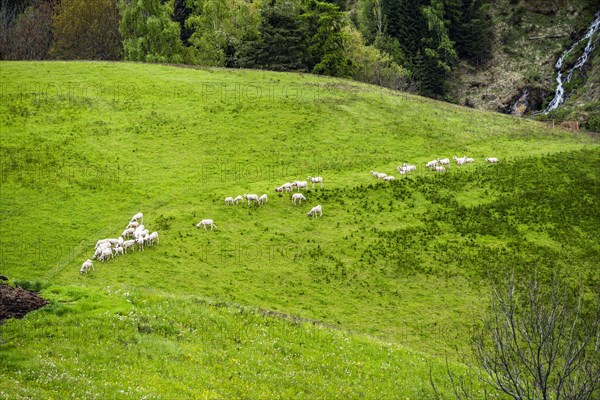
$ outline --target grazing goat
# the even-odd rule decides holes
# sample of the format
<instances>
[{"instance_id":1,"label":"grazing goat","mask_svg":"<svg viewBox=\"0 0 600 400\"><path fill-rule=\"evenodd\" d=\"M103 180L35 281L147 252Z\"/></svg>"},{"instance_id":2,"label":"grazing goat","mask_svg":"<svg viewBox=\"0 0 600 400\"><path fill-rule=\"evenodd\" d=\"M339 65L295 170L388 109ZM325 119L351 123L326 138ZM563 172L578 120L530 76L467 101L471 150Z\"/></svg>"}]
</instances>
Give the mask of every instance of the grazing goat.
<instances>
[{"instance_id":1,"label":"grazing goat","mask_svg":"<svg viewBox=\"0 0 600 400\"><path fill-rule=\"evenodd\" d=\"M439 164L442 165L450 165L450 160L448 158L442 159L439 158L437 159Z\"/></svg>"},{"instance_id":2,"label":"grazing goat","mask_svg":"<svg viewBox=\"0 0 600 400\"><path fill-rule=\"evenodd\" d=\"M136 221L140 220L142 224L143 222L143 212L142 214L141 212L136 214L131 218L130 222Z\"/></svg>"},{"instance_id":3,"label":"grazing goat","mask_svg":"<svg viewBox=\"0 0 600 400\"><path fill-rule=\"evenodd\" d=\"M394 181L395 179L395 177L393 176L387 176L382 179L385 181Z\"/></svg>"},{"instance_id":4,"label":"grazing goat","mask_svg":"<svg viewBox=\"0 0 600 400\"><path fill-rule=\"evenodd\" d=\"M133 237L137 239L140 235L142 235L145 229L145 226L142 224L137 227L133 233Z\"/></svg>"},{"instance_id":5,"label":"grazing goat","mask_svg":"<svg viewBox=\"0 0 600 400\"><path fill-rule=\"evenodd\" d=\"M258 202L259 205L266 204L268 203L268 199L267 194L263 194L263 195L259 197Z\"/></svg>"},{"instance_id":6,"label":"grazing goat","mask_svg":"<svg viewBox=\"0 0 600 400\"><path fill-rule=\"evenodd\" d=\"M319 176L318 177L314 177L308 176L307 180L308 179L312 184L313 189L316 183L320 183L320 186L323 187L323 178Z\"/></svg>"},{"instance_id":7,"label":"grazing goat","mask_svg":"<svg viewBox=\"0 0 600 400\"><path fill-rule=\"evenodd\" d=\"M239 195L233 199L234 204L238 204L239 201L243 201L243 197L240 195Z\"/></svg>"},{"instance_id":8,"label":"grazing goat","mask_svg":"<svg viewBox=\"0 0 600 400\"><path fill-rule=\"evenodd\" d=\"M398 166L397 169L399 173L404 174L412 171L416 171L417 169L415 165L414 165L403 163L402 166Z\"/></svg>"},{"instance_id":9,"label":"grazing goat","mask_svg":"<svg viewBox=\"0 0 600 400\"><path fill-rule=\"evenodd\" d=\"M455 156L453 156L453 159L456 161L457 165L462 165L466 163L467 162L467 158L468 157L464 156L460 158Z\"/></svg>"},{"instance_id":10,"label":"grazing goat","mask_svg":"<svg viewBox=\"0 0 600 400\"><path fill-rule=\"evenodd\" d=\"M226 205L233 205L234 201L233 197L227 197L226 199L225 197L225 201Z\"/></svg>"},{"instance_id":11,"label":"grazing goat","mask_svg":"<svg viewBox=\"0 0 600 400\"><path fill-rule=\"evenodd\" d=\"M101 253L98 259L102 262L108 259L113 257L113 255L112 248L104 248Z\"/></svg>"},{"instance_id":12,"label":"grazing goat","mask_svg":"<svg viewBox=\"0 0 600 400\"><path fill-rule=\"evenodd\" d=\"M251 203L251 201L256 201L258 204L259 199L258 195L254 194L244 194L243 197L245 199L248 201L248 205L252 204Z\"/></svg>"},{"instance_id":13,"label":"grazing goat","mask_svg":"<svg viewBox=\"0 0 600 400\"><path fill-rule=\"evenodd\" d=\"M133 235L136 230L136 229L132 227L130 228L125 229L121 235L122 238L129 237Z\"/></svg>"},{"instance_id":14,"label":"grazing goat","mask_svg":"<svg viewBox=\"0 0 600 400\"><path fill-rule=\"evenodd\" d=\"M155 242L158 243L159 243L158 236L158 232L154 231L146 238L148 243L152 246Z\"/></svg>"},{"instance_id":15,"label":"grazing goat","mask_svg":"<svg viewBox=\"0 0 600 400\"><path fill-rule=\"evenodd\" d=\"M134 249L134 246L136 241L132 239L133 240L128 240L123 243L123 247L125 251L126 253L127 251L127 250L131 248Z\"/></svg>"},{"instance_id":16,"label":"grazing goat","mask_svg":"<svg viewBox=\"0 0 600 400\"><path fill-rule=\"evenodd\" d=\"M312 217L316 217L318 212L320 218L322 215L322 206L320 205L318 205L314 207L308 212L307 216Z\"/></svg>"},{"instance_id":17,"label":"grazing goat","mask_svg":"<svg viewBox=\"0 0 600 400\"><path fill-rule=\"evenodd\" d=\"M202 225L206 231L206 227L209 226L210 226L212 231L214 227L216 229L217 227L212 219L204 219L200 221L196 226L198 228Z\"/></svg>"},{"instance_id":18,"label":"grazing goat","mask_svg":"<svg viewBox=\"0 0 600 400\"><path fill-rule=\"evenodd\" d=\"M275 190L277 192L284 192L284 191L288 192L293 190L293 184L289 182L287 182L285 183L279 187L276 187Z\"/></svg>"},{"instance_id":19,"label":"grazing goat","mask_svg":"<svg viewBox=\"0 0 600 400\"><path fill-rule=\"evenodd\" d=\"M437 172L442 172L442 173L446 171L445 167L443 166L435 166L434 169Z\"/></svg>"},{"instance_id":20,"label":"grazing goat","mask_svg":"<svg viewBox=\"0 0 600 400\"><path fill-rule=\"evenodd\" d=\"M488 163L497 163L499 162L498 158L494 157L490 157L486 158L486 160Z\"/></svg>"},{"instance_id":21,"label":"grazing goat","mask_svg":"<svg viewBox=\"0 0 600 400\"><path fill-rule=\"evenodd\" d=\"M306 181L296 181L292 183L292 186L297 188L299 193L301 188L308 189L308 182Z\"/></svg>"},{"instance_id":22,"label":"grazing goat","mask_svg":"<svg viewBox=\"0 0 600 400\"><path fill-rule=\"evenodd\" d=\"M305 201L307 200L305 196L301 193L296 193L292 195L292 204L295 205L297 201L298 203L299 201L300 205L303 200Z\"/></svg>"},{"instance_id":23,"label":"grazing goat","mask_svg":"<svg viewBox=\"0 0 600 400\"><path fill-rule=\"evenodd\" d=\"M135 229L136 228L140 225L139 224L137 221L130 221L126 229L133 228Z\"/></svg>"},{"instance_id":24,"label":"grazing goat","mask_svg":"<svg viewBox=\"0 0 600 400\"><path fill-rule=\"evenodd\" d=\"M80 273L87 273L91 267L92 271L94 269L92 261L89 259L87 259L82 265L80 271Z\"/></svg>"},{"instance_id":25,"label":"grazing goat","mask_svg":"<svg viewBox=\"0 0 600 400\"><path fill-rule=\"evenodd\" d=\"M380 173L376 171L371 171L371 174L377 178L378 179L384 179L387 175L388 174L382 173Z\"/></svg>"},{"instance_id":26,"label":"grazing goat","mask_svg":"<svg viewBox=\"0 0 600 400\"><path fill-rule=\"evenodd\" d=\"M438 160L433 160L429 162L426 165L426 167L430 169L435 167L438 163Z\"/></svg>"},{"instance_id":27,"label":"grazing goat","mask_svg":"<svg viewBox=\"0 0 600 400\"><path fill-rule=\"evenodd\" d=\"M138 249L141 251L144 251L144 248L145 238L142 234L135 239L135 241L138 245Z\"/></svg>"}]
</instances>

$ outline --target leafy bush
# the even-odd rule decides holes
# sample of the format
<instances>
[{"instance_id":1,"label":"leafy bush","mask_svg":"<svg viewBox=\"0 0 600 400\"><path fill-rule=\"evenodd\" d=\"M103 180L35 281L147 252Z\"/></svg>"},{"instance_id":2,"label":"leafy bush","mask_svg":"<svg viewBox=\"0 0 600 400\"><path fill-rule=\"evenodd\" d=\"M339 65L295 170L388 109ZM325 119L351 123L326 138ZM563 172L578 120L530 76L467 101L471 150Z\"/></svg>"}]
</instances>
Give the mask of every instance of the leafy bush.
<instances>
[{"instance_id":1,"label":"leafy bush","mask_svg":"<svg viewBox=\"0 0 600 400\"><path fill-rule=\"evenodd\" d=\"M596 132L600 132L600 112L592 114L585 125L585 129Z\"/></svg>"}]
</instances>

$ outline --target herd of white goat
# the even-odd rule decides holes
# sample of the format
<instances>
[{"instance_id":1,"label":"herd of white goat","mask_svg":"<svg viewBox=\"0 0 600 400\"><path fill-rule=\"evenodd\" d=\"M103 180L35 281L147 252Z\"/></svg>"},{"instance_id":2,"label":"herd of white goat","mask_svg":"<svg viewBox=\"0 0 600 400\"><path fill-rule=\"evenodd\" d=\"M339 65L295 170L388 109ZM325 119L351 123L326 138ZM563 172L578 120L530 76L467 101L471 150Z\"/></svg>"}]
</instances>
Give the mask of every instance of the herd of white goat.
<instances>
[{"instance_id":1,"label":"herd of white goat","mask_svg":"<svg viewBox=\"0 0 600 400\"><path fill-rule=\"evenodd\" d=\"M451 163L449 158L438 158L425 164L426 168L432 171L443 173ZM401 176L417 170L416 166L414 165L404 163L396 169ZM466 156L460 157L454 156L453 159L458 166L476 162L474 159ZM395 181L395 176L375 171L371 171L371 174L377 178L386 181ZM489 163L497 163L500 161L495 157L489 157L485 159Z\"/></svg>"},{"instance_id":2,"label":"herd of white goat","mask_svg":"<svg viewBox=\"0 0 600 400\"><path fill-rule=\"evenodd\" d=\"M125 255L129 249L135 250L135 245L141 251L147 246L151 246L158 242L158 232L149 233L143 224L143 213L134 215L120 237L116 239L102 239L97 242L93 258L103 262L120 254ZM297 193L292 193L291 200L293 205L300 205L308 199L301 193L301 189L308 190L308 181L312 184L313 189L317 183L323 188L323 178L308 176L307 181L300 181L288 182L274 188L276 193L293 192L294 188L297 189ZM250 205L254 203L258 206L268 204L268 197L266 193L260 196L256 194L245 194L234 197L225 197L226 206L233 206L245 200ZM427 163L424 167L437 172L446 172L446 167L452 163L448 158L438 158ZM415 165L404 163L396 169L401 176L417 170ZM200 221L196 226L198 228L203 227L205 231L209 226L211 230L217 229L213 219L206 218ZM322 216L323 211L321 204L311 208L306 216L313 217ZM466 156L460 157L454 156L453 159L459 166L470 163L474 163L474 159ZM391 181L396 180L394 176L371 170L372 175L385 181ZM92 260L88 259L82 265L80 272L84 273L94 268ZM485 159L489 163L499 163L498 157L490 157Z\"/></svg>"},{"instance_id":3,"label":"herd of white goat","mask_svg":"<svg viewBox=\"0 0 600 400\"><path fill-rule=\"evenodd\" d=\"M156 243L159 243L158 232L155 231L150 233L143 224L143 214L139 213L134 215L125 229L118 238L112 238L102 239L97 242L95 246L95 251L93 259L102 262L106 261L118 255L124 255L130 250L135 251L136 245L139 251L143 251L145 246L152 246ZM92 260L88 259L82 265L80 272L85 273L94 268Z\"/></svg>"},{"instance_id":4,"label":"herd of white goat","mask_svg":"<svg viewBox=\"0 0 600 400\"><path fill-rule=\"evenodd\" d=\"M308 191L308 181L312 183L313 189L317 183L323 188L323 177L314 177L308 176L307 181L301 181L287 182L279 186L274 188L275 192L281 193L284 192L293 192L294 189L297 189L297 193L292 193L291 200L293 205L301 205L302 201L306 201L307 199L300 191L303 189ZM225 205L230 206L236 205L241 201L247 200L248 205L255 204L258 206L268 204L268 198L267 194L264 194L259 197L257 194L244 194L234 197L230 196L225 198ZM205 231L208 227L212 230L217 228L213 219L203 219L195 226L198 228L203 227ZM322 216L322 205L317 205L310 210L307 215L313 217Z\"/></svg>"}]
</instances>

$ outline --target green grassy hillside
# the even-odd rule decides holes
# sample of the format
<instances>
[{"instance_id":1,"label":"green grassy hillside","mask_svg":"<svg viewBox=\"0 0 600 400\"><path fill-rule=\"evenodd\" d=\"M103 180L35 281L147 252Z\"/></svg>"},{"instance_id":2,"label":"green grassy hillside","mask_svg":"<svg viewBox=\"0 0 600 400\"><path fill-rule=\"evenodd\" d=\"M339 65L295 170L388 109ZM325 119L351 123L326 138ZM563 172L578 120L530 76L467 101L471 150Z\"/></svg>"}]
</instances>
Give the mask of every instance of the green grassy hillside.
<instances>
[{"instance_id":1,"label":"green grassy hillside","mask_svg":"<svg viewBox=\"0 0 600 400\"><path fill-rule=\"evenodd\" d=\"M82 396L168 397L180 392L189 397L352 397L380 395L418 397L428 389L428 364L441 371L445 353L456 346L463 350L484 306L487 284L506 269L539 270L544 276L562 270L573 283L591 287L599 282L600 247L594 235L600 219L600 154L596 138L549 128L539 123L469 109L347 81L306 75L237 70L209 70L122 63L47 63L1 63L0 142L2 173L0 200L1 273L15 279L41 282L53 306L2 326L0 373L11 382L0 393L12 397L49 397L74 391ZM146 228L160 232L159 245L100 263L87 275L78 272L100 238L119 236L133 214L142 211ZM307 203L293 207L289 194L276 194L273 188L287 181L305 180L308 175L324 177L324 187L309 190ZM423 168L427 160L465 155L475 158L475 163L437 174ZM223 198L246 193L269 194L268 205L226 207ZM417 164L418 172L401 178L395 170L403 162ZM212 218L219 229L207 232L194 226L202 218ZM377 181L370 173L371 169L396 175L395 182ZM323 218L307 218L306 212L317 203L323 205ZM316 326L274 316L291 315L320 323ZM107 366L84 367L101 354ZM487 165L484 158L500 157L499 165Z\"/></svg>"}]
</instances>

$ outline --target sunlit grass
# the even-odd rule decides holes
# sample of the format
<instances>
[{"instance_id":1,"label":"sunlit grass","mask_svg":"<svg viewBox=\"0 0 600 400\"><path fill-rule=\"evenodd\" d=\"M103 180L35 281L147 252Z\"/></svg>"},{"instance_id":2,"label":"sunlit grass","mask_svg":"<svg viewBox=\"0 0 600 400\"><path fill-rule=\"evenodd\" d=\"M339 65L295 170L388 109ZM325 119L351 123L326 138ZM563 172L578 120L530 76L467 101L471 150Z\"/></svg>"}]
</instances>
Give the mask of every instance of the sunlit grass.
<instances>
[{"instance_id":1,"label":"sunlit grass","mask_svg":"<svg viewBox=\"0 0 600 400\"><path fill-rule=\"evenodd\" d=\"M505 269L562 271L587 286L598 282L598 244L591 232L597 230L600 157L597 140L582 134L553 129L539 123L469 109L347 81L304 75L256 71L198 70L130 63L0 63L2 84L0 154L2 162L0 204L1 272L12 278L42 282L53 306L21 321L11 321L5 328L0 370L11 383L1 388L8 396L55 397L70 389L84 397L144 396L237 397L354 397L397 392L415 399L428 384L427 358L441 377L445 354L467 349L469 338L485 305L486 285ZM132 214L142 211L147 229L159 231L161 244L103 263L95 262L95 271L82 276L77 272L98 239L120 235ZM324 187L309 190L307 203L293 207L289 194L278 195L273 188L287 181L305 180L308 175L325 177ZM475 157L476 163L438 175L422 168L427 161L455 155ZM50 339L60 326L70 329L86 328L91 339L71 348L66 337L48 355ZM225 206L223 198L246 193L269 194L268 206ZM239 310L275 310L322 323L317 328ZM260 337L271 323L286 332L266 332L265 342L247 340L238 351L233 337L239 330ZM403 162L418 164L419 172L400 178L395 167ZM302 345L305 332L326 332L334 338L328 343L312 338ZM213 218L219 229L210 232L194 228L201 218ZM323 218L308 218L305 213L315 204L323 204ZM370 170L396 175L396 182L376 181ZM295 356L290 362L273 349L277 340ZM206 322L224 318L226 339ZM87 364L98 355L118 372ZM85 355L86 367L75 364L75 349ZM486 165L488 155L501 158L499 165ZM86 385L73 382L82 374L93 383ZM382 376L380 364L391 365Z\"/></svg>"}]
</instances>

